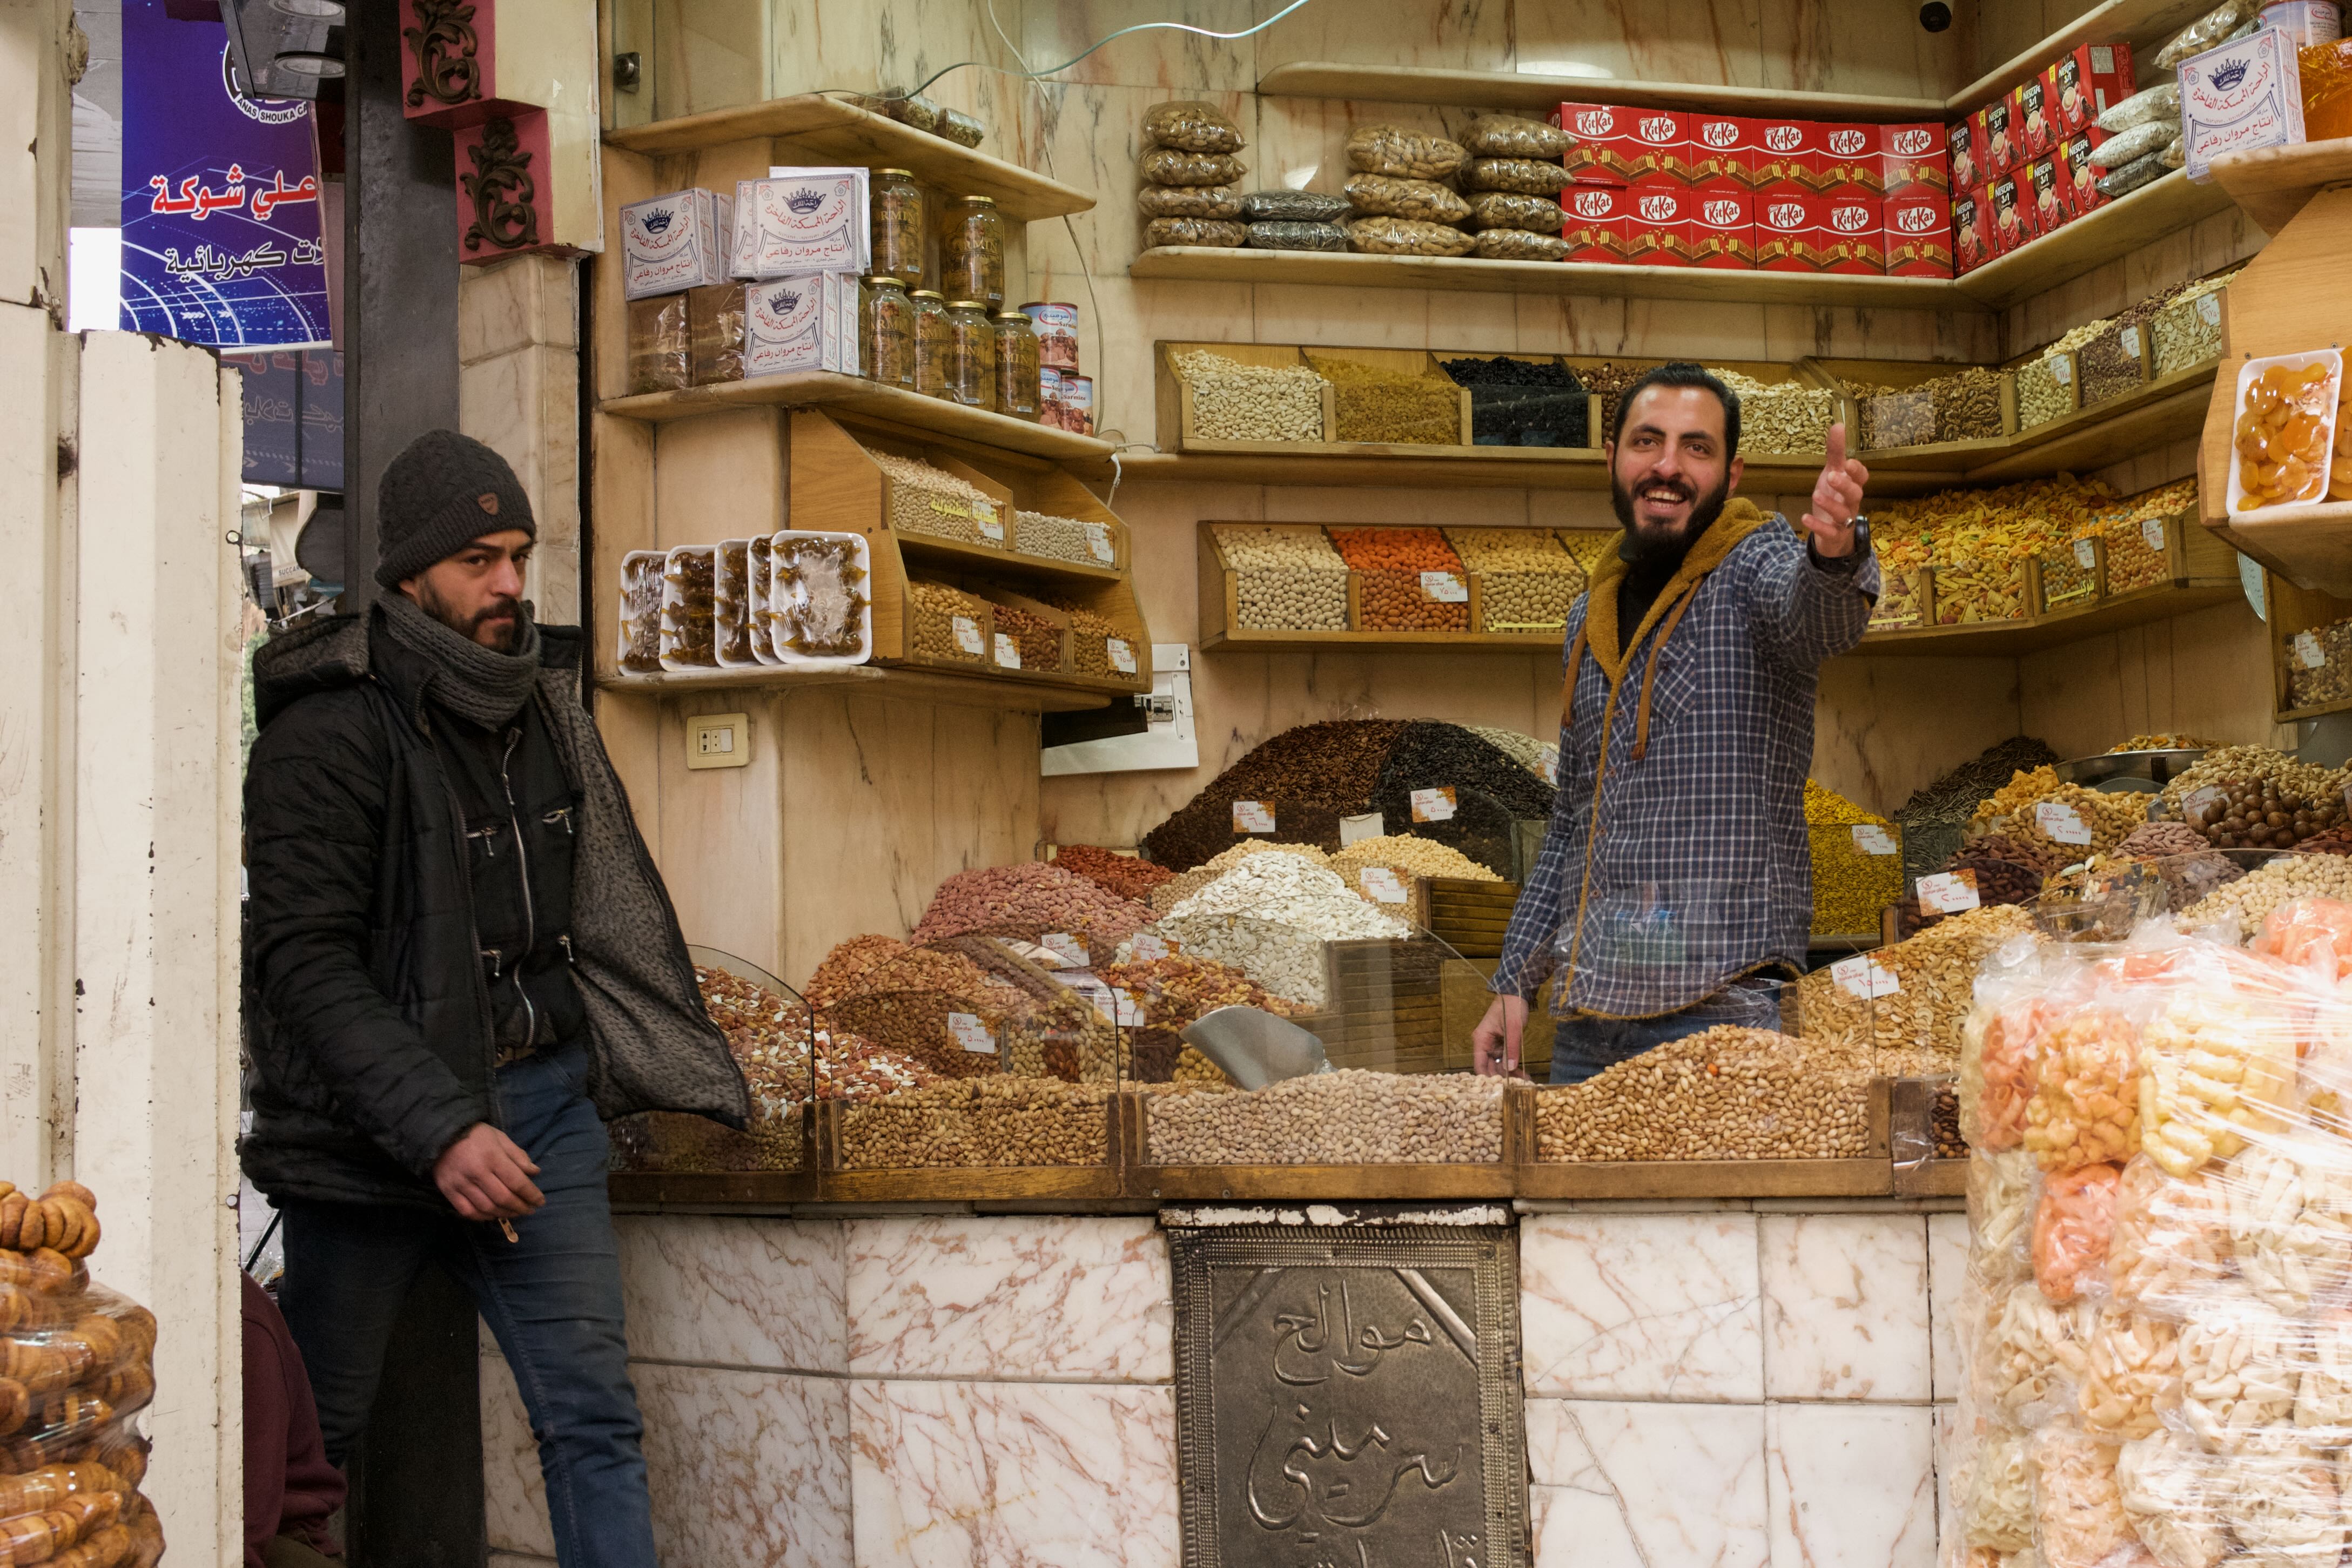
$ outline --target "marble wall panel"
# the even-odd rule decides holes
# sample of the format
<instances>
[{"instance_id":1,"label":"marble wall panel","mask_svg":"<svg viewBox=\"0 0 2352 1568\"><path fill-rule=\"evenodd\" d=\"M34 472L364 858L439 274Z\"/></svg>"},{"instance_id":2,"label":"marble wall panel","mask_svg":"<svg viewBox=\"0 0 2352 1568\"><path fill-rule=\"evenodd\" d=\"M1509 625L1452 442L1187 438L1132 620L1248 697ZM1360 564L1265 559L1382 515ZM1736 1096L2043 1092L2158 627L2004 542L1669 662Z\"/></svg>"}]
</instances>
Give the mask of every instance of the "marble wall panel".
<instances>
[{"instance_id":1,"label":"marble wall panel","mask_svg":"<svg viewBox=\"0 0 2352 1568\"><path fill-rule=\"evenodd\" d=\"M859 1380L849 1384L855 1562L864 1568L974 1568L1051 1563L1057 1568L1172 1568L1181 1560L1173 1397L1169 1387Z\"/></svg>"},{"instance_id":2,"label":"marble wall panel","mask_svg":"<svg viewBox=\"0 0 2352 1568\"><path fill-rule=\"evenodd\" d=\"M1774 1399L1886 1401L1926 1401L1929 1394L1928 1308L1926 1228L1921 1217L1906 1215L1774 1215L1758 1218L1763 1300L1765 1393Z\"/></svg>"},{"instance_id":3,"label":"marble wall panel","mask_svg":"<svg viewBox=\"0 0 2352 1568\"><path fill-rule=\"evenodd\" d=\"M625 1216L615 1217L631 1355L639 1359L778 1371L840 1373L848 1371L845 1228L836 1222L683 1215Z\"/></svg>"},{"instance_id":4,"label":"marble wall panel","mask_svg":"<svg viewBox=\"0 0 2352 1568\"><path fill-rule=\"evenodd\" d=\"M1932 1398L1940 1401L1958 1399L1965 1384L1960 1315L1968 1258L1968 1224L1965 1213L1934 1213L1927 1218Z\"/></svg>"},{"instance_id":5,"label":"marble wall panel","mask_svg":"<svg viewBox=\"0 0 2352 1568\"><path fill-rule=\"evenodd\" d=\"M849 1372L861 1376L1162 1383L1172 1376L1173 1302L1166 1243L1150 1217L1087 1218L1020 1217L853 1220L846 1227Z\"/></svg>"},{"instance_id":6,"label":"marble wall panel","mask_svg":"<svg viewBox=\"0 0 2352 1568\"><path fill-rule=\"evenodd\" d=\"M1763 1568L1771 1562L1764 1452L1765 1410L1754 1405L1694 1405L1540 1399L1527 1404L1535 1561L1538 1568L1642 1568L1665 1563L1703 1568Z\"/></svg>"},{"instance_id":7,"label":"marble wall panel","mask_svg":"<svg viewBox=\"0 0 2352 1568\"><path fill-rule=\"evenodd\" d=\"M1302 7L1255 37L1256 69L1261 76L1277 65L1291 61L1351 61L1444 69L1510 70L1512 0L1466 0L1375 13L1326 2ZM1287 7L1292 0L1254 0L1257 21L1265 21ZM1376 27L1364 25L1372 15L1389 25Z\"/></svg>"},{"instance_id":8,"label":"marble wall panel","mask_svg":"<svg viewBox=\"0 0 2352 1568\"><path fill-rule=\"evenodd\" d=\"M572 258L533 253L504 261L461 268L459 275L458 307L459 363L469 364L529 345L575 348L578 329L577 267Z\"/></svg>"},{"instance_id":9,"label":"marble wall panel","mask_svg":"<svg viewBox=\"0 0 2352 1568\"><path fill-rule=\"evenodd\" d=\"M767 71L772 23L770 0L654 0L652 56L647 62L656 119L672 119L757 101L772 95Z\"/></svg>"},{"instance_id":10,"label":"marble wall panel","mask_svg":"<svg viewBox=\"0 0 2352 1568\"><path fill-rule=\"evenodd\" d=\"M664 1562L763 1568L849 1568L851 1554L848 1385L838 1379L639 1364L631 1368L646 1422L646 1451L656 1536Z\"/></svg>"},{"instance_id":11,"label":"marble wall panel","mask_svg":"<svg viewBox=\"0 0 2352 1568\"><path fill-rule=\"evenodd\" d=\"M1521 1226L1522 1350L1528 1392L1531 1396L1752 1402L1764 1394L1756 1218L1748 1214L1594 1214L1530 1216Z\"/></svg>"},{"instance_id":12,"label":"marble wall panel","mask_svg":"<svg viewBox=\"0 0 2352 1568\"><path fill-rule=\"evenodd\" d=\"M508 1551L530 1556L553 1558L555 1548L537 1444L513 1375L484 1328L481 1332L480 1398L487 1539L493 1551Z\"/></svg>"},{"instance_id":13,"label":"marble wall panel","mask_svg":"<svg viewBox=\"0 0 2352 1568\"><path fill-rule=\"evenodd\" d=\"M1954 27L1934 36L1918 26L1914 7L1872 4L1870 0L1811 0L1795 5L1765 0L1675 0L1633 12L1606 0L1514 0L1516 68L1523 73L1563 75L1562 98L1576 99L1575 78L1720 83L1748 87L1939 97L1953 91L1974 72L1973 7L1958 7Z\"/></svg>"},{"instance_id":14,"label":"marble wall panel","mask_svg":"<svg viewBox=\"0 0 2352 1568\"><path fill-rule=\"evenodd\" d=\"M1190 0L1175 7L1152 0L997 0L999 16L1012 27L1018 14L1016 39L1031 70L1042 71L1061 64L1112 34L1143 22L1177 21L1209 33L1244 33L1257 19L1251 0ZM1249 38L1218 39L1171 28L1156 28L1120 38L1075 64L1059 80L1148 86L1165 95L1252 89L1257 77L1255 40Z\"/></svg>"},{"instance_id":15,"label":"marble wall panel","mask_svg":"<svg viewBox=\"0 0 2352 1568\"><path fill-rule=\"evenodd\" d=\"M1924 1406L1843 1407L1788 1404L1766 1407L1766 1468L1771 1562L1775 1568L1932 1568L1937 1559L1936 1479L1933 1459L1933 1408Z\"/></svg>"}]
</instances>

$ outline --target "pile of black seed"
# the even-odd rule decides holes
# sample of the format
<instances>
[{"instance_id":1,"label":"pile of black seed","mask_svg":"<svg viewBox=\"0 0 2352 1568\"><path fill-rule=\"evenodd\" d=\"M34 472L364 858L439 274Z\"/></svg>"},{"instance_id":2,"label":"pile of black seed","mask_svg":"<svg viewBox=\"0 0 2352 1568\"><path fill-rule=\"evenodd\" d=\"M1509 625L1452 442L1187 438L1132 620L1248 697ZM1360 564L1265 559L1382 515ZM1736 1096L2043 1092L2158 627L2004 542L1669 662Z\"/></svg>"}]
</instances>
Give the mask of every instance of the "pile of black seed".
<instances>
[{"instance_id":1,"label":"pile of black seed","mask_svg":"<svg viewBox=\"0 0 2352 1568\"><path fill-rule=\"evenodd\" d=\"M1440 361L1450 378L1471 391L1474 442L1478 444L1582 447L1592 445L1588 390L1572 371L1558 364L1502 358L1486 359L1466 358Z\"/></svg>"},{"instance_id":2,"label":"pile of black seed","mask_svg":"<svg viewBox=\"0 0 2352 1568\"><path fill-rule=\"evenodd\" d=\"M2009 782L2014 773L2060 761L2054 750L2037 737L2018 736L2000 742L1915 792L1893 816L1903 830L1906 882L1937 870L1961 845L1964 829L1977 805Z\"/></svg>"}]
</instances>

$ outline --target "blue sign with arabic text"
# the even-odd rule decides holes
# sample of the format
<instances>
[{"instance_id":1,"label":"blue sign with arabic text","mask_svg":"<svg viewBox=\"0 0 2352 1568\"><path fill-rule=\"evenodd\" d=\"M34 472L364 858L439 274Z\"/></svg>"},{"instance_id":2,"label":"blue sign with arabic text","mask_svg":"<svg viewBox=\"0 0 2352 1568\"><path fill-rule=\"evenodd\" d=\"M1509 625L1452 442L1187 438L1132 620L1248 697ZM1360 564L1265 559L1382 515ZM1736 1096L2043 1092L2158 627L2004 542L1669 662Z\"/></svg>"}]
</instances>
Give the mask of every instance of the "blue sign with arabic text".
<instances>
[{"instance_id":1,"label":"blue sign with arabic text","mask_svg":"<svg viewBox=\"0 0 2352 1568\"><path fill-rule=\"evenodd\" d=\"M303 100L244 99L234 90L226 28L219 23L173 20L162 0L123 0L122 327L226 349L326 344L331 331L310 104Z\"/></svg>"}]
</instances>

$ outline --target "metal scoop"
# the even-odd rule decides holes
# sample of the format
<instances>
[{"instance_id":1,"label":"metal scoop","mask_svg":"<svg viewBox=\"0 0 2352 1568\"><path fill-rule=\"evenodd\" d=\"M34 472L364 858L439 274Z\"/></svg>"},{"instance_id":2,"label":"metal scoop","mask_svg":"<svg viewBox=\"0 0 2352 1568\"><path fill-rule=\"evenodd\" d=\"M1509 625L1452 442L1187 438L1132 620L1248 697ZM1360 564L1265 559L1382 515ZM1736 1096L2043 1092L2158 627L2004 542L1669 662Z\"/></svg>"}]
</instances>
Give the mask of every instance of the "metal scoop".
<instances>
[{"instance_id":1,"label":"metal scoop","mask_svg":"<svg viewBox=\"0 0 2352 1568\"><path fill-rule=\"evenodd\" d=\"M1181 1031L1181 1038L1200 1051L1244 1091L1256 1090L1287 1079L1331 1071L1322 1040L1306 1029L1261 1009L1244 1006L1231 1006L1211 1010Z\"/></svg>"}]
</instances>

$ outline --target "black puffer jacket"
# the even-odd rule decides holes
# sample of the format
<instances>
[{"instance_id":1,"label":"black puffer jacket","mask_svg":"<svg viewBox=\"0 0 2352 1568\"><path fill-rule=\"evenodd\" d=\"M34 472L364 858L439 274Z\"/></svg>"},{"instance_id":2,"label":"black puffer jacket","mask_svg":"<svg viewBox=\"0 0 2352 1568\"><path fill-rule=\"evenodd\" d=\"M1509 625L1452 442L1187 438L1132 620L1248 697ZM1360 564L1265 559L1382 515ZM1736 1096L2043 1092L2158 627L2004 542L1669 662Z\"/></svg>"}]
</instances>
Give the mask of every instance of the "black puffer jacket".
<instances>
[{"instance_id":1,"label":"black puffer jacket","mask_svg":"<svg viewBox=\"0 0 2352 1568\"><path fill-rule=\"evenodd\" d=\"M245 977L253 1123L239 1149L246 1174L271 1197L446 1207L429 1176L437 1157L473 1123L497 1123L492 1006L478 949L465 841L456 794L431 739L426 689L436 666L387 637L373 618L341 617L271 641L255 659L258 737L247 770ZM541 627L543 670L535 701L580 802L581 835L575 851L572 939L593 1064L588 1091L604 1116L656 1109L698 1113L740 1128L750 1111L748 1092L720 1034L703 1011L676 916L577 691L578 632Z\"/></svg>"}]
</instances>

